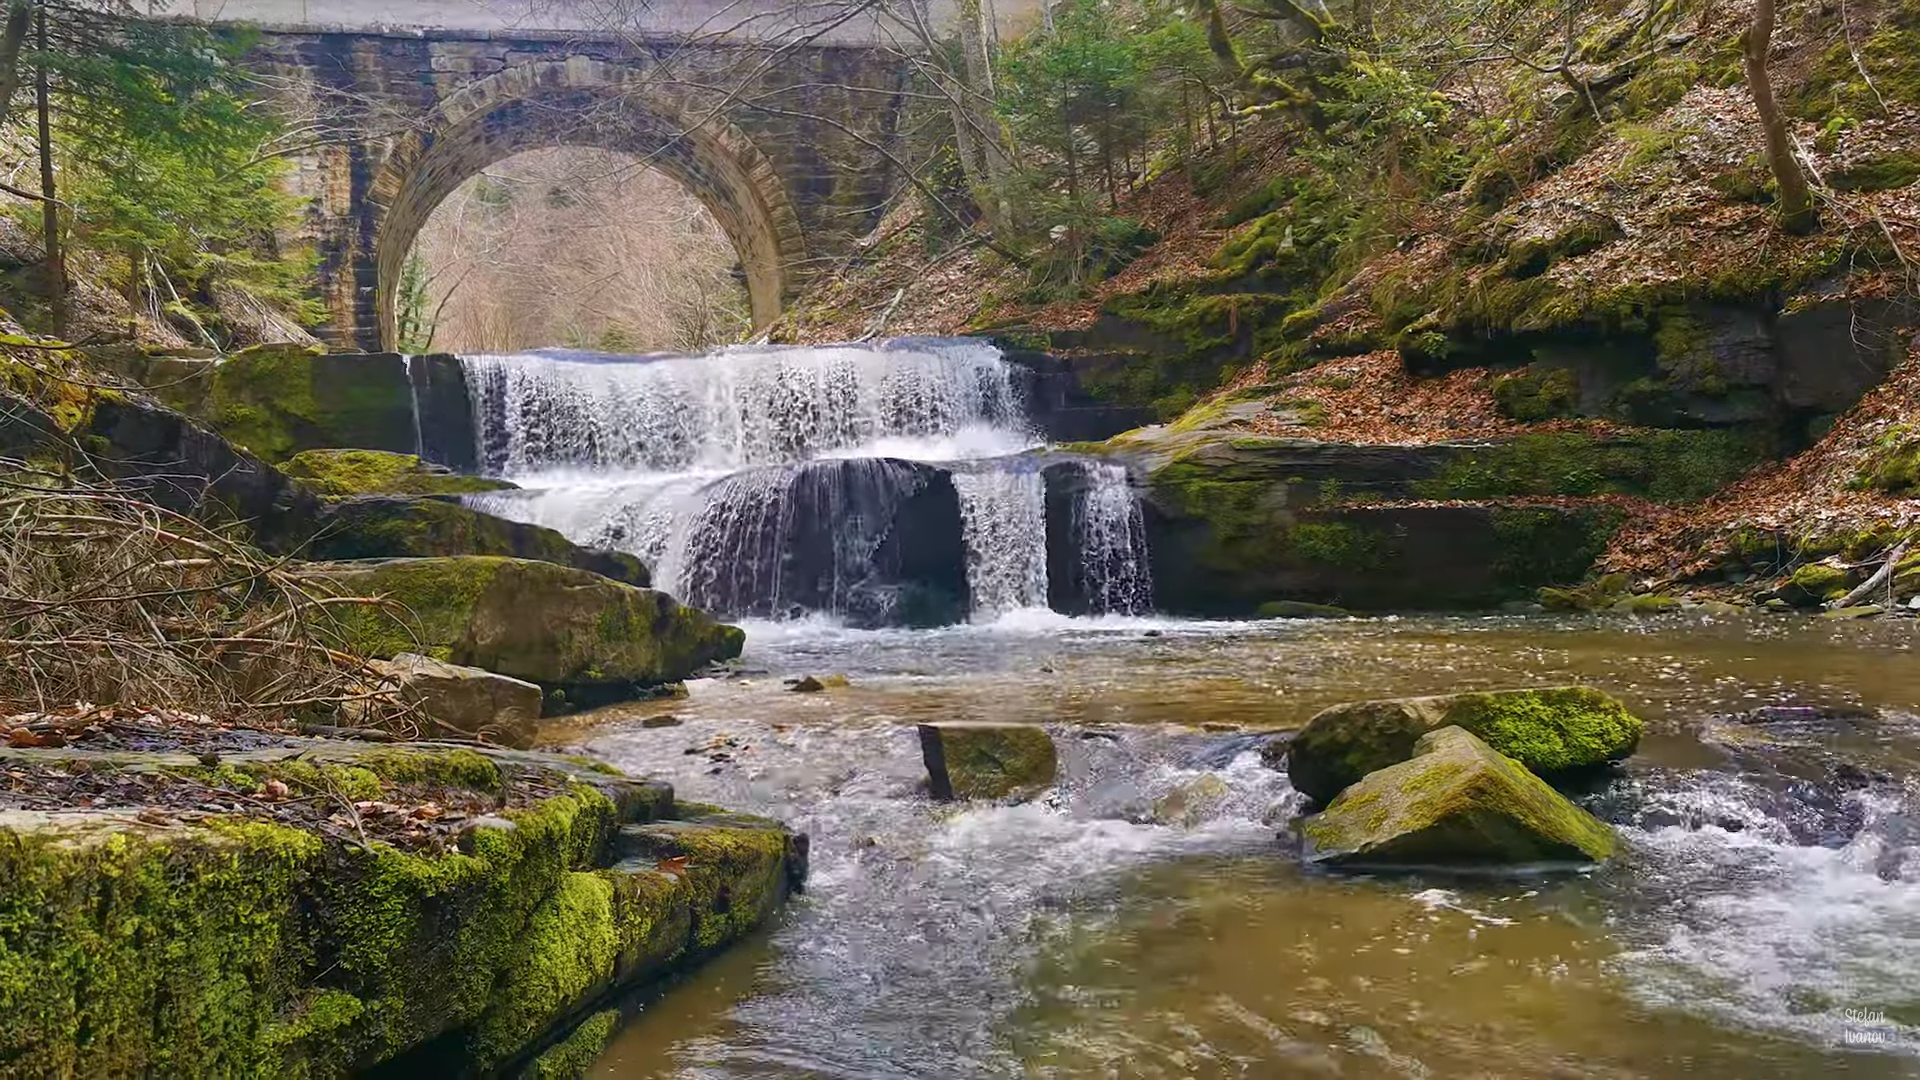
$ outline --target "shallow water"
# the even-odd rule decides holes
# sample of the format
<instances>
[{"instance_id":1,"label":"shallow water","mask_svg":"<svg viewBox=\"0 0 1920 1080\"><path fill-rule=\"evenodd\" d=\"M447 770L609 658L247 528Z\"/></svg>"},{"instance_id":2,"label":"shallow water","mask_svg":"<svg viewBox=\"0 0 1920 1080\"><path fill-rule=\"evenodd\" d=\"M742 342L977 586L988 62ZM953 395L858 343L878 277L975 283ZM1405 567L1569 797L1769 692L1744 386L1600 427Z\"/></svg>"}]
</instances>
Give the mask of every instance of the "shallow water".
<instances>
[{"instance_id":1,"label":"shallow water","mask_svg":"<svg viewBox=\"0 0 1920 1080\"><path fill-rule=\"evenodd\" d=\"M608 711L561 735L630 770L669 778L683 797L776 815L813 835L812 883L772 930L642 1003L595 1070L599 1076L756 1078L1447 1076L1920 1076L1920 696L1910 625L1676 618L1638 623L1516 618L1224 623L1076 619L1022 611L993 624L932 631L848 631L820 623L750 625L744 677L695 684L689 699ZM1300 805L1282 775L1259 765L1257 730L1291 727L1340 699L1577 680L1615 691L1649 720L1649 736L1631 767L1586 802L1622 829L1626 854L1592 874L1525 880L1341 877L1304 869L1279 835ZM913 722L946 718L1024 720L1049 724L1062 751L1060 784L1025 807L944 807L927 801ZM846 672L852 687L809 696L785 691L782 676ZM1759 725L1716 716L1787 702L1859 712L1775 714ZM642 730L641 717L671 712L680 726Z\"/></svg>"}]
</instances>

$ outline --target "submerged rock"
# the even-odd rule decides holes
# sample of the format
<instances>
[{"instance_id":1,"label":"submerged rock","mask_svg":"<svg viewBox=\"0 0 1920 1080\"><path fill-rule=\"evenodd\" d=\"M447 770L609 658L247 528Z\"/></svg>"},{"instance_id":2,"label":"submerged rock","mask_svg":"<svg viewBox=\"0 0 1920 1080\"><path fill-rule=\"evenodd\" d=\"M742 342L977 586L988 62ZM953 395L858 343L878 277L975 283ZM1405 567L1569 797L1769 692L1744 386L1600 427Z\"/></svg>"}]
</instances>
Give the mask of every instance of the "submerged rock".
<instances>
[{"instance_id":1,"label":"submerged rock","mask_svg":"<svg viewBox=\"0 0 1920 1080\"><path fill-rule=\"evenodd\" d=\"M792 681L788 688L791 692L808 693L816 693L830 689L850 687L850 680L844 674L831 674L823 676L806 675Z\"/></svg>"},{"instance_id":2,"label":"submerged rock","mask_svg":"<svg viewBox=\"0 0 1920 1080\"><path fill-rule=\"evenodd\" d=\"M1446 726L1418 738L1412 759L1372 772L1340 793L1324 811L1300 821L1308 861L1333 865L1444 866L1601 861L1613 854L1616 839L1608 826L1567 800L1517 761L1502 755L1464 728Z\"/></svg>"},{"instance_id":3,"label":"submerged rock","mask_svg":"<svg viewBox=\"0 0 1920 1080\"><path fill-rule=\"evenodd\" d=\"M1447 726L1460 726L1535 772L1544 774L1600 765L1632 755L1644 727L1620 702L1593 687L1569 686L1367 701L1333 706L1316 715L1285 747L1287 768L1293 787L1322 805L1368 773L1406 760L1423 734ZM1270 759L1281 751L1277 744L1268 751Z\"/></svg>"},{"instance_id":4,"label":"submerged rock","mask_svg":"<svg viewBox=\"0 0 1920 1080\"><path fill-rule=\"evenodd\" d=\"M572 759L522 752L293 740L284 748L228 754L213 768L189 754L113 754L115 775L140 775L136 801L82 811L0 810L0 912L31 914L0 927L0 1061L31 1062L34 1075L353 1076L403 1058L410 1075L498 1075L544 1045L585 1047L608 1033L600 1003L683 969L751 932L781 903L805 865L804 846L776 822L675 805L672 790ZM155 798L178 785L188 806L211 796L234 806L232 815L182 814L155 808ZM0 750L8 770L69 769L72 752ZM232 794L272 789L277 782L301 797L282 801ZM327 816L347 799L361 800L355 825ZM591 1015L595 1028L574 1041L568 1030Z\"/></svg>"},{"instance_id":5,"label":"submerged rock","mask_svg":"<svg viewBox=\"0 0 1920 1080\"><path fill-rule=\"evenodd\" d=\"M1058 762L1054 745L1045 728L1028 724L980 722L947 722L919 725L918 733L934 799L1026 799L1053 784Z\"/></svg>"},{"instance_id":6,"label":"submerged rock","mask_svg":"<svg viewBox=\"0 0 1920 1080\"><path fill-rule=\"evenodd\" d=\"M417 707L429 719L458 734L484 736L503 745L523 748L531 745L541 713L543 693L539 685L476 668L450 664L413 653L401 653L389 661L373 661L371 666L397 683L402 700Z\"/></svg>"},{"instance_id":7,"label":"submerged rock","mask_svg":"<svg viewBox=\"0 0 1920 1080\"><path fill-rule=\"evenodd\" d=\"M353 647L367 656L387 658L416 651L441 661L480 668L552 688L565 688L569 702L582 706L632 697L645 687L684 679L711 661L738 656L745 634L658 591L633 587L589 572L542 562L498 557L469 556L319 565L308 573L349 595L386 596L395 603L391 607L349 606L338 615L338 628Z\"/></svg>"}]
</instances>

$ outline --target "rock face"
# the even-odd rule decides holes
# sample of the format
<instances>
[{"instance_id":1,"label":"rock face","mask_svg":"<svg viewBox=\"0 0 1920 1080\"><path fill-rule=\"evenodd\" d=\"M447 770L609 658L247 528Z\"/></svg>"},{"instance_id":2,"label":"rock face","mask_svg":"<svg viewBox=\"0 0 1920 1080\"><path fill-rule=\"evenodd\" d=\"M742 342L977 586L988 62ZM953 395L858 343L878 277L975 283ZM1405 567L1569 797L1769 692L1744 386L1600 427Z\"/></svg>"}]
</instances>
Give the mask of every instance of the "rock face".
<instances>
[{"instance_id":1,"label":"rock face","mask_svg":"<svg viewBox=\"0 0 1920 1080\"><path fill-rule=\"evenodd\" d=\"M1725 431L1662 431L1605 439L1578 433L1545 433L1498 440L1407 446L1364 445L1263 436L1209 425L1242 423L1241 407L1228 403L1169 426L1110 439L1104 450L1132 467L1146 493L1146 524L1157 607L1213 617L1250 614L1265 601L1295 600L1363 611L1477 609L1529 598L1539 587L1581 580L1623 518L1619 509L1594 497L1628 493L1667 501L1702 497L1750 467L1757 454L1744 437ZM1553 503L1511 503L1511 497L1569 497Z\"/></svg>"},{"instance_id":2,"label":"rock face","mask_svg":"<svg viewBox=\"0 0 1920 1080\"><path fill-rule=\"evenodd\" d=\"M450 664L417 654L403 653L388 661L374 661L372 666L398 684L400 697L444 728L463 735L482 736L506 746L525 748L531 744L542 709L543 690L536 684L478 669Z\"/></svg>"},{"instance_id":3,"label":"rock face","mask_svg":"<svg viewBox=\"0 0 1920 1080\"><path fill-rule=\"evenodd\" d=\"M918 732L933 797L939 800L1029 798L1053 783L1057 766L1056 748L1045 729L1035 725L979 722L945 722L919 725Z\"/></svg>"},{"instance_id":4,"label":"rock face","mask_svg":"<svg viewBox=\"0 0 1920 1080\"><path fill-rule=\"evenodd\" d=\"M35 1076L165 1075L346 1077L402 1058L409 1075L462 1076L506 1073L583 1022L594 1025L580 1042L607 1035L602 1003L722 949L763 922L804 874L804 843L775 822L742 816L681 814L670 789L539 754L294 740L286 748L230 754L214 769L187 754L114 754L109 764L151 780L256 792L273 781L301 792L345 791L364 800L491 806L458 835L458 851L373 838L365 845L292 816L230 822L118 807L64 812L0 810L0 1062L31 1062ZM0 750L7 766L52 765L81 752Z\"/></svg>"},{"instance_id":5,"label":"rock face","mask_svg":"<svg viewBox=\"0 0 1920 1080\"><path fill-rule=\"evenodd\" d=\"M285 462L281 469L322 496L339 497L366 495L455 495L515 489L516 485L502 480L456 474L442 466L432 465L411 454L355 449L316 449L299 452Z\"/></svg>"},{"instance_id":6,"label":"rock face","mask_svg":"<svg viewBox=\"0 0 1920 1080\"><path fill-rule=\"evenodd\" d=\"M1408 867L1603 861L1614 852L1612 829L1571 803L1518 762L1500 754L1462 727L1444 727L1419 737L1411 759L1371 773L1342 792L1325 811L1302 820L1299 826L1309 861L1323 864Z\"/></svg>"},{"instance_id":7,"label":"rock face","mask_svg":"<svg viewBox=\"0 0 1920 1080\"><path fill-rule=\"evenodd\" d=\"M681 680L707 663L738 656L745 635L661 592L626 585L595 574L542 562L497 557L471 556L323 564L310 572L348 595L388 596L401 610L354 605L338 617L345 638L364 655L386 658L417 651L441 661L480 668L567 692L570 700L617 700L647 686Z\"/></svg>"},{"instance_id":8,"label":"rock face","mask_svg":"<svg viewBox=\"0 0 1920 1080\"><path fill-rule=\"evenodd\" d=\"M318 560L384 559L468 555L493 555L544 561L595 573L642 588L651 584L649 569L634 555L577 546L555 530L502 518L453 502L432 498L373 496L330 501L318 511L320 524L304 553Z\"/></svg>"},{"instance_id":9,"label":"rock face","mask_svg":"<svg viewBox=\"0 0 1920 1080\"><path fill-rule=\"evenodd\" d=\"M1643 724L1615 699L1593 688L1572 686L1368 701L1333 706L1316 715L1286 746L1287 769L1294 788L1323 805L1368 773L1408 760L1418 740L1431 731L1452 725L1462 728L1539 774L1600 765L1628 757L1638 744Z\"/></svg>"}]
</instances>

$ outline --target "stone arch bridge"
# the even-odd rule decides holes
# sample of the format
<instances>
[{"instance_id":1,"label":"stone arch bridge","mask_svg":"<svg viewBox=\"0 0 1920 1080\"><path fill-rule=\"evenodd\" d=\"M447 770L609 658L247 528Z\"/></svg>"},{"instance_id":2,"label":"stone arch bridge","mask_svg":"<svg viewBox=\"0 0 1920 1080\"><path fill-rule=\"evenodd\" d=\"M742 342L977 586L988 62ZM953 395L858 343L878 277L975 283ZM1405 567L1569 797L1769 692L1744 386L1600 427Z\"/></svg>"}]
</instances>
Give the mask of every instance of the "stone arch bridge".
<instances>
[{"instance_id":1,"label":"stone arch bridge","mask_svg":"<svg viewBox=\"0 0 1920 1080\"><path fill-rule=\"evenodd\" d=\"M396 3L359 0L195 0L194 18L250 23L262 31L248 63L275 76L283 94L334 129L324 143L299 155L294 187L311 201L310 238L317 246L333 344L376 351L395 347L398 286L412 243L436 206L466 180L507 157L531 149L562 145L590 146L633 154L687 186L711 211L738 250L756 326L768 324L807 281L873 226L900 181L892 161L910 66L873 19L839 19L830 9L718 0L657 0L643 9L644 25L610 31L565 26L590 21L568 1L542 8L533 0ZM395 17L420 20L418 25L391 25Z\"/></svg>"}]
</instances>

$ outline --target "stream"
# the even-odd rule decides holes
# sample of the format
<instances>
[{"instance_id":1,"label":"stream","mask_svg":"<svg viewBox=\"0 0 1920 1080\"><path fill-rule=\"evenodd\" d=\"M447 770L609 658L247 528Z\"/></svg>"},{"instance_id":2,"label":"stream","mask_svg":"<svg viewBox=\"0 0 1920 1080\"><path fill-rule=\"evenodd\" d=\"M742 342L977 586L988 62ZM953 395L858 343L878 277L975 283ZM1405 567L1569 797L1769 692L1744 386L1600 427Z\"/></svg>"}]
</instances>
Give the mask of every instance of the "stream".
<instances>
[{"instance_id":1,"label":"stream","mask_svg":"<svg viewBox=\"0 0 1920 1080\"><path fill-rule=\"evenodd\" d=\"M812 882L772 931L641 1002L594 1075L705 1078L1669 1076L1920 1076L1920 717L1920 669L1906 625L1675 617L1641 623L1514 617L1203 623L1021 611L987 624L935 630L846 630L820 619L751 626L742 677L694 683L687 699L602 711L560 736L630 771L670 778L681 796L776 816L812 834ZM1649 736L1622 774L1582 800L1622 830L1624 856L1590 874L1532 879L1340 876L1306 869L1281 838L1301 799L1258 759L1259 729L1295 727L1323 705L1350 698L1576 680L1614 691L1649 721ZM1044 722L1061 748L1060 783L1022 807L950 807L927 800L914 722L958 718ZM852 687L811 695L786 691L783 676L844 671Z\"/></svg>"},{"instance_id":2,"label":"stream","mask_svg":"<svg viewBox=\"0 0 1920 1080\"><path fill-rule=\"evenodd\" d=\"M827 348L740 347L701 357L622 357L562 352L462 358L478 462L523 488L469 499L490 511L644 557L661 588L746 626L747 648L735 676L693 682L688 698L606 710L556 724L552 740L675 785L679 797L776 817L811 835L811 883L768 932L635 1001L595 1075L758 1080L982 1078L1920 1076L1920 672L1910 624L1679 615L1643 621L1517 616L1190 623L1156 616L1149 529L1125 466L1047 445L1030 376L983 341L921 339ZM1588 873L1545 877L1354 876L1305 869L1288 838L1303 801L1258 753L1271 736L1342 700L1579 681L1616 693L1649 722L1634 759L1577 798L1621 833L1624 853ZM928 800L915 724L938 719L1043 723L1062 759L1055 788L1025 806L943 805ZM784 679L845 673L850 686L799 695Z\"/></svg>"}]
</instances>

